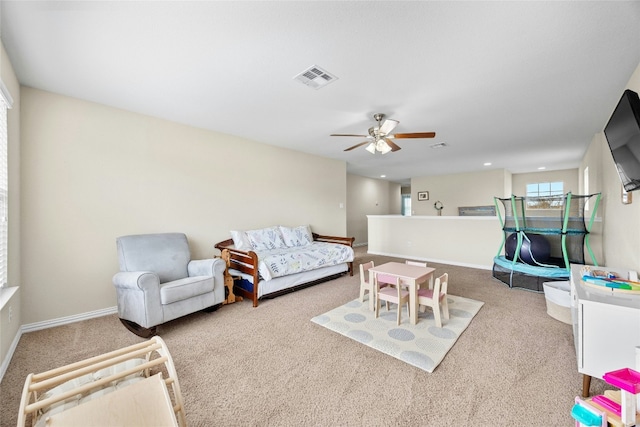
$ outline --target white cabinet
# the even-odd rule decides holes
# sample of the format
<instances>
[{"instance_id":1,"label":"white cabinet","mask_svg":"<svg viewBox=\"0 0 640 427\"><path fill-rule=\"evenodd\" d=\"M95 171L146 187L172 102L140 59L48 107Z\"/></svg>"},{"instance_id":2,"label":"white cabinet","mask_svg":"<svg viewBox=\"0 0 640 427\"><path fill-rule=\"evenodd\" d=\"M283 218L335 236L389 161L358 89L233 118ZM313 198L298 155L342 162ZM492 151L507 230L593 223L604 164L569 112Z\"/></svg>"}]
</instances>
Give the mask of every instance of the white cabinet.
<instances>
[{"instance_id":1,"label":"white cabinet","mask_svg":"<svg viewBox=\"0 0 640 427\"><path fill-rule=\"evenodd\" d=\"M624 368L636 368L635 348L640 346L640 293L625 293L604 288L585 285L581 280L581 270L584 265L571 265L571 278L572 318L578 370L584 375L583 388L583 396L588 396L591 376L602 378L605 373ZM627 278L628 270L603 267L594 267L603 270L616 272Z\"/></svg>"}]
</instances>

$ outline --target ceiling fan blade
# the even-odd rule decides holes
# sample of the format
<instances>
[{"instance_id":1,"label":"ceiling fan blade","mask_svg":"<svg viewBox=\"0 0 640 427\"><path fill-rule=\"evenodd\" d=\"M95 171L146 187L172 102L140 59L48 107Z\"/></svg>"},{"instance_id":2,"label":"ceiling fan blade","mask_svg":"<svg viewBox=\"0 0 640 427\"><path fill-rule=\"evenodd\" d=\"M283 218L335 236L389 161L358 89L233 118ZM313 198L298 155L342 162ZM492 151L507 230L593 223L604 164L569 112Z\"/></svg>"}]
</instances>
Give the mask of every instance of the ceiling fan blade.
<instances>
[{"instance_id":1,"label":"ceiling fan blade","mask_svg":"<svg viewBox=\"0 0 640 427\"><path fill-rule=\"evenodd\" d=\"M380 126L379 133L383 135L387 135L398 125L399 121L391 119L388 119Z\"/></svg>"},{"instance_id":2,"label":"ceiling fan blade","mask_svg":"<svg viewBox=\"0 0 640 427\"><path fill-rule=\"evenodd\" d=\"M370 143L370 141L365 141L363 142L362 142L346 149L343 151L349 151L359 147L366 144Z\"/></svg>"},{"instance_id":3,"label":"ceiling fan blade","mask_svg":"<svg viewBox=\"0 0 640 427\"><path fill-rule=\"evenodd\" d=\"M388 137L399 139L406 138L433 138L437 135L436 134L435 132L420 132L416 133L403 133L392 135Z\"/></svg>"},{"instance_id":4,"label":"ceiling fan blade","mask_svg":"<svg viewBox=\"0 0 640 427\"><path fill-rule=\"evenodd\" d=\"M391 148L392 153L401 149L401 147L396 144L391 140L388 138L384 137L383 139Z\"/></svg>"},{"instance_id":5,"label":"ceiling fan blade","mask_svg":"<svg viewBox=\"0 0 640 427\"><path fill-rule=\"evenodd\" d=\"M369 136L369 135L351 134L332 134L329 136L341 136L356 137L360 137L365 138Z\"/></svg>"}]
</instances>

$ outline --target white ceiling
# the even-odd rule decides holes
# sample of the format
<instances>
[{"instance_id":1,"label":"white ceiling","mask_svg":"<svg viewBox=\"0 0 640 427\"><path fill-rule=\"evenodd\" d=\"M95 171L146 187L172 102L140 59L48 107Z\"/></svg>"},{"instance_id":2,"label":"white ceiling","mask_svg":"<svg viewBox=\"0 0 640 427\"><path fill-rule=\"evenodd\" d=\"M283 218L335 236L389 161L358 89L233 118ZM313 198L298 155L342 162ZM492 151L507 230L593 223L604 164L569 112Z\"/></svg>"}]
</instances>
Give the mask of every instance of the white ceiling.
<instances>
[{"instance_id":1,"label":"white ceiling","mask_svg":"<svg viewBox=\"0 0 640 427\"><path fill-rule=\"evenodd\" d=\"M1 37L20 82L24 85L321 156L344 160L349 173L401 182L411 177L501 168L517 173L536 171L541 165L551 170L577 167L594 134L601 131L640 59L640 2L594 1L526 2L278 1L139 1L46 1L1 1ZM342 151L364 139L328 136L332 133L366 133L378 111L400 121L394 132L436 131L436 139L396 139L402 151L373 156L362 148L347 152ZM316 91L292 78L312 65L316 64L339 79ZM429 146L444 141L449 147L436 150Z\"/></svg>"}]
</instances>

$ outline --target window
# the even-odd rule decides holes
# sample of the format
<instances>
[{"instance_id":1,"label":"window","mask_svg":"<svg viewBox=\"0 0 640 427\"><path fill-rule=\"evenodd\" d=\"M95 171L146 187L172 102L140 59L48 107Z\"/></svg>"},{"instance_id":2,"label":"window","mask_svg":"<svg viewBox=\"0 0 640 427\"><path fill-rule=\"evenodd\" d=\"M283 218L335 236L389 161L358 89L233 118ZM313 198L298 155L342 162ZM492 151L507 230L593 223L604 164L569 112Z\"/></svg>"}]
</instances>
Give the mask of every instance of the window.
<instances>
[{"instance_id":1,"label":"window","mask_svg":"<svg viewBox=\"0 0 640 427\"><path fill-rule=\"evenodd\" d=\"M411 195L409 194L403 194L402 197L402 202L401 211L402 215L407 216L411 216Z\"/></svg>"},{"instance_id":2,"label":"window","mask_svg":"<svg viewBox=\"0 0 640 427\"><path fill-rule=\"evenodd\" d=\"M558 209L562 208L564 199L564 193L563 182L545 182L543 183L537 183L527 184L526 188L527 206L528 209Z\"/></svg>"},{"instance_id":3,"label":"window","mask_svg":"<svg viewBox=\"0 0 640 427\"><path fill-rule=\"evenodd\" d=\"M7 122L7 111L12 105L12 99L2 81L0 79L0 287L5 287L7 283L8 245L8 145Z\"/></svg>"},{"instance_id":4,"label":"window","mask_svg":"<svg viewBox=\"0 0 640 427\"><path fill-rule=\"evenodd\" d=\"M588 195L590 190L589 189L589 168L588 166L584 168L583 175L583 181L584 193L582 194ZM587 198L585 202L584 210L589 210L589 198Z\"/></svg>"}]
</instances>

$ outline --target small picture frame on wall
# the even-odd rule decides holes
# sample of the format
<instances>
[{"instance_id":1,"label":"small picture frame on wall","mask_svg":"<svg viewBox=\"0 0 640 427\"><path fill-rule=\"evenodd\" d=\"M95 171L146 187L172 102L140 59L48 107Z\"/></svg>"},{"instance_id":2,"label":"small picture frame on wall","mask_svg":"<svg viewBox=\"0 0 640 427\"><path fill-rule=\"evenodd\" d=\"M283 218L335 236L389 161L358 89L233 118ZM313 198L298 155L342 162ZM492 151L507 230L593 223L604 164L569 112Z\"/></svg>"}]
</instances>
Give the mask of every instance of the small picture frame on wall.
<instances>
[{"instance_id":1,"label":"small picture frame on wall","mask_svg":"<svg viewBox=\"0 0 640 427\"><path fill-rule=\"evenodd\" d=\"M427 191L422 191L417 193L418 195L418 201L424 201L429 200L429 192Z\"/></svg>"},{"instance_id":2,"label":"small picture frame on wall","mask_svg":"<svg viewBox=\"0 0 640 427\"><path fill-rule=\"evenodd\" d=\"M631 204L632 202L632 194L631 192L627 192L624 188L624 186L622 186L621 189L621 200L623 204Z\"/></svg>"}]
</instances>

